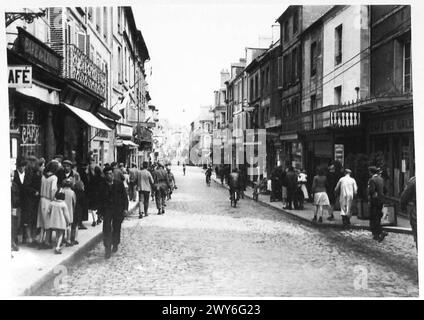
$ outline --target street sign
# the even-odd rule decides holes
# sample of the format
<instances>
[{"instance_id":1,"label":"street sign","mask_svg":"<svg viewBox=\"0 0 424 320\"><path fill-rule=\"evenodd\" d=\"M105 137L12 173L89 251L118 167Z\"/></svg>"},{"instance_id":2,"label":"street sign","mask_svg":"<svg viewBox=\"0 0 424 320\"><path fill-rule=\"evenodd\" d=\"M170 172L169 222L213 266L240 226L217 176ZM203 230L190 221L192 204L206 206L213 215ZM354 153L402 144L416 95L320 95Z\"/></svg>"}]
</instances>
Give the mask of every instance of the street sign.
<instances>
[{"instance_id":1,"label":"street sign","mask_svg":"<svg viewBox=\"0 0 424 320\"><path fill-rule=\"evenodd\" d=\"M8 69L8 87L11 88L31 88L32 86L32 66L26 65L21 65L19 66L9 66Z\"/></svg>"}]
</instances>

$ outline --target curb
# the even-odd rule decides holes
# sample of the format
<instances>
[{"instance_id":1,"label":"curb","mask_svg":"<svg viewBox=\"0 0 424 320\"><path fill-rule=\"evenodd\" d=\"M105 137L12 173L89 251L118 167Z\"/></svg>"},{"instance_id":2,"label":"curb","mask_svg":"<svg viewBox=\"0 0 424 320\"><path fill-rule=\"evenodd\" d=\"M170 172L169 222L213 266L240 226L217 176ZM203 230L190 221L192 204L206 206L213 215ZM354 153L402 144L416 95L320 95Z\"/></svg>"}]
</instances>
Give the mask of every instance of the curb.
<instances>
[{"instance_id":1,"label":"curb","mask_svg":"<svg viewBox=\"0 0 424 320\"><path fill-rule=\"evenodd\" d=\"M295 214L280 208L276 208L268 203L259 200L255 202L267 207L281 212L287 215L296 220L306 224L310 226L321 228L333 228L343 230L370 230L370 226L355 225L351 225L347 228L340 224L321 224L319 225L315 223L308 219L306 219ZM391 226L382 226L383 230L387 232L412 235L413 234L411 229L401 227ZM212 179L215 183L224 188L228 189L227 185L223 185L213 177ZM254 200L252 196L245 193L244 196L249 199Z\"/></svg>"},{"instance_id":2,"label":"curb","mask_svg":"<svg viewBox=\"0 0 424 320\"><path fill-rule=\"evenodd\" d=\"M89 251L95 247L102 239L102 230L98 230L100 231L91 238L91 239L81 246L73 253L69 257L65 258L62 262L54 266L51 270L47 271L44 275L34 282L20 294L17 296L31 296L44 285L53 279L62 272L58 267L60 266L69 267L72 265L84 255ZM128 212L133 213L138 207L138 203Z\"/></svg>"}]
</instances>

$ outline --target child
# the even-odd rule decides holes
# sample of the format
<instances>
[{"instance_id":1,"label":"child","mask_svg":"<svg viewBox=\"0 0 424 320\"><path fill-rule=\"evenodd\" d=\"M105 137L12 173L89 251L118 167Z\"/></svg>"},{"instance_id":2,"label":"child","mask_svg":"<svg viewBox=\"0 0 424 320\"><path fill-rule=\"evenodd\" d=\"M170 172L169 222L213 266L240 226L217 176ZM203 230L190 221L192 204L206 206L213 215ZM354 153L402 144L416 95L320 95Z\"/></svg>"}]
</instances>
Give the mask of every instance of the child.
<instances>
[{"instance_id":1,"label":"child","mask_svg":"<svg viewBox=\"0 0 424 320\"><path fill-rule=\"evenodd\" d=\"M65 202L67 206L69 214L70 220L69 224L73 224L74 220L74 214L76 202L76 196L73 190L71 189L74 184L74 182L69 178L68 178L63 181L63 186L62 191L65 195ZM67 247L72 246L71 239L71 227L69 227L66 231L66 239L65 244Z\"/></svg>"},{"instance_id":2,"label":"child","mask_svg":"<svg viewBox=\"0 0 424 320\"><path fill-rule=\"evenodd\" d=\"M49 221L49 225L50 229L56 231L56 246L55 251L54 249L55 254L61 254L61 243L63 239L65 231L68 227L70 223L70 218L68 208L65 202L65 193L59 191L56 193L55 200L53 200L50 206L49 215L50 217Z\"/></svg>"}]
</instances>

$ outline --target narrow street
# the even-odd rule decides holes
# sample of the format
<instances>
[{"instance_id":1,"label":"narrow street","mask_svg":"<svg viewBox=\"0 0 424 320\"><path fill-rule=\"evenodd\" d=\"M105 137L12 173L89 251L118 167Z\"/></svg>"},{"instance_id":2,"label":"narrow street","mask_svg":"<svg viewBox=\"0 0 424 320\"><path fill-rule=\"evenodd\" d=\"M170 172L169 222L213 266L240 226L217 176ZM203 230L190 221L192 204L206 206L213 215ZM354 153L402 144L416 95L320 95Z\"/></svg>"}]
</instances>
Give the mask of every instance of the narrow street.
<instances>
[{"instance_id":1,"label":"narrow street","mask_svg":"<svg viewBox=\"0 0 424 320\"><path fill-rule=\"evenodd\" d=\"M139 220L135 227L127 228L124 221L120 250L109 260L104 260L104 247L99 244L68 271L69 277L58 287L49 283L34 295L83 296L135 295L146 296L256 296L262 297L315 296L418 296L417 256L412 236L392 233L381 244L372 240L368 231L342 231L334 229L305 226L287 217L283 213L247 199L240 201L237 208L231 208L227 190L214 182L209 187L205 185L203 172L200 168L188 167L187 175L183 176L181 167L173 166L178 188L167 205L165 215L158 216L152 201L149 217ZM138 219L134 216L128 219Z\"/></svg>"}]
</instances>

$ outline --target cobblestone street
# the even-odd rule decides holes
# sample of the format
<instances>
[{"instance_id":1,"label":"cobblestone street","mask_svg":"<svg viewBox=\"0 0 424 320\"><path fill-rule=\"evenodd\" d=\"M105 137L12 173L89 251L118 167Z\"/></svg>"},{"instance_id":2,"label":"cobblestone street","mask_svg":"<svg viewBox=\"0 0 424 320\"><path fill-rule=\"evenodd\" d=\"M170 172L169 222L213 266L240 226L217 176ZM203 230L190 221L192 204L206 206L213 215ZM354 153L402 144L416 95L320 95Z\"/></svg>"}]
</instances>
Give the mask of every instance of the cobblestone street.
<instances>
[{"instance_id":1,"label":"cobblestone street","mask_svg":"<svg viewBox=\"0 0 424 320\"><path fill-rule=\"evenodd\" d=\"M104 249L101 242L68 271L69 276L58 286L48 283L35 295L83 296L135 295L148 296L258 296L264 297L313 296L418 296L417 255L412 235L390 233L382 243L375 242L368 231L355 230L345 231L303 225L280 212L247 199L240 201L237 208L231 208L227 190L213 182L210 188L206 186L203 173L199 168L188 167L187 176L182 176L182 168L174 165L173 169L178 187L172 198L167 204L165 215L157 215L152 201L149 217L138 220L135 226L128 227L124 221L120 249L108 260L104 260Z\"/></svg>"}]
</instances>

